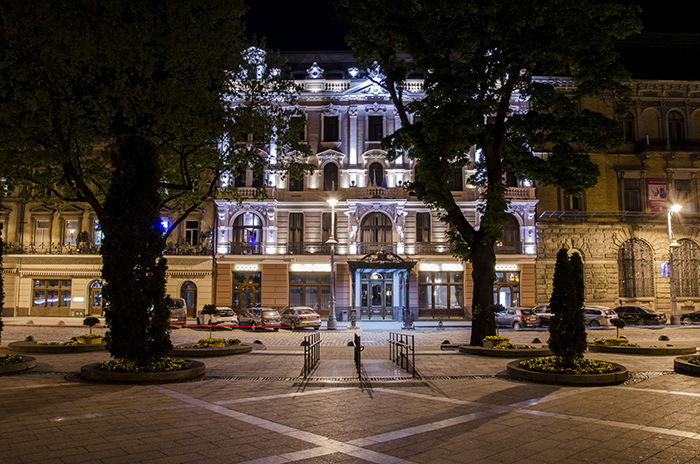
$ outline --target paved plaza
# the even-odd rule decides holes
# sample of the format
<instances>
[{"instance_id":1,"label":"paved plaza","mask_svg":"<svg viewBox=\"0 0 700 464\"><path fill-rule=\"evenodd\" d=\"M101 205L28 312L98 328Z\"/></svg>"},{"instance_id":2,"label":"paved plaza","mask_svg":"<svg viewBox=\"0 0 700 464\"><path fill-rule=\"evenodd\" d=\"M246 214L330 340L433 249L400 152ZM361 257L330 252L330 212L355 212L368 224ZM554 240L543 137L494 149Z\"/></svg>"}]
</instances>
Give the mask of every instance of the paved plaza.
<instances>
[{"instance_id":1,"label":"paved plaza","mask_svg":"<svg viewBox=\"0 0 700 464\"><path fill-rule=\"evenodd\" d=\"M633 373L623 385L603 387L565 387L517 381L505 375L508 359L473 356L439 348L444 341L454 344L469 342L468 328L423 329L415 330L417 379L389 361L388 333L399 326L364 325L358 331L365 345L361 379L353 367L352 330L322 331L321 363L306 381L300 376L303 364L301 341L310 331L215 331L215 335L238 338L257 347L251 354L204 359L208 373L198 381L160 385L115 385L83 382L76 375L82 365L108 359L107 352L72 354L35 355L38 365L28 372L0 377L0 464L27 463L309 463L558 463L591 462L630 463L700 462L700 379L673 373L673 357L649 357L595 353L594 358L621 363ZM0 353L8 353L7 344L33 334L38 340L63 340L85 332L85 327L15 325L7 318ZM666 343L700 344L700 327L625 328L623 333L635 342L657 342L661 334L671 338ZM175 344L188 344L208 335L208 329L174 329L172 337ZM535 337L546 342L547 330L503 331L516 343L531 343ZM614 329L589 330L589 339L614 336Z\"/></svg>"}]
</instances>

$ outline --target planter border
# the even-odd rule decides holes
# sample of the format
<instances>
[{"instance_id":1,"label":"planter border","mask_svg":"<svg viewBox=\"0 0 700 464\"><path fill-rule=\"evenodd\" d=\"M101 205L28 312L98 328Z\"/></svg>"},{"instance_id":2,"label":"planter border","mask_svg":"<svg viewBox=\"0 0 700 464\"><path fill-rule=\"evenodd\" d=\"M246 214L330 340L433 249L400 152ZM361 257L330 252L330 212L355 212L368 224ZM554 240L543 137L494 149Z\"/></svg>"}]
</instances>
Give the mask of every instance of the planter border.
<instances>
[{"instance_id":1,"label":"planter border","mask_svg":"<svg viewBox=\"0 0 700 464\"><path fill-rule=\"evenodd\" d=\"M225 356L241 354L252 352L253 346L249 344L241 344L239 345L231 345L223 347L211 348L193 348L189 347L181 348L173 348L169 354L169 356L176 357L204 357Z\"/></svg>"},{"instance_id":2,"label":"planter border","mask_svg":"<svg viewBox=\"0 0 700 464\"><path fill-rule=\"evenodd\" d=\"M629 372L626 367L616 363L611 363L616 369L613 373L593 374L564 374L539 372L527 370L519 367L520 360L508 362L507 369L508 374L514 377L535 382L542 383L564 385L595 386L615 385L623 382L629 378Z\"/></svg>"},{"instance_id":3,"label":"planter border","mask_svg":"<svg viewBox=\"0 0 700 464\"><path fill-rule=\"evenodd\" d=\"M2 365L0 367L0 374L14 373L30 369L36 367L36 358L29 356L21 356L25 361L17 363Z\"/></svg>"},{"instance_id":4,"label":"planter border","mask_svg":"<svg viewBox=\"0 0 700 464\"><path fill-rule=\"evenodd\" d=\"M35 341L16 341L8 344L7 348L12 351L31 353L58 354L80 353L106 350L106 343L73 345L40 345Z\"/></svg>"},{"instance_id":5,"label":"planter border","mask_svg":"<svg viewBox=\"0 0 700 464\"><path fill-rule=\"evenodd\" d=\"M177 371L155 372L133 373L106 371L98 369L99 362L81 366L80 375L84 380L112 383L169 383L186 381L195 379L205 374L205 366L204 362L191 360L192 368Z\"/></svg>"},{"instance_id":6,"label":"planter border","mask_svg":"<svg viewBox=\"0 0 700 464\"><path fill-rule=\"evenodd\" d=\"M460 345L459 348L460 353L484 356L509 358L532 357L540 357L552 355L551 351L547 346L531 349L509 349L487 348L480 346Z\"/></svg>"},{"instance_id":7,"label":"planter border","mask_svg":"<svg viewBox=\"0 0 700 464\"><path fill-rule=\"evenodd\" d=\"M700 366L689 362L689 359L697 356L691 355L685 356L679 356L674 359L674 371L681 374L696 376L700 376Z\"/></svg>"},{"instance_id":8,"label":"planter border","mask_svg":"<svg viewBox=\"0 0 700 464\"><path fill-rule=\"evenodd\" d=\"M638 347L622 346L589 344L588 348L588 352L625 354L647 356L657 356L680 355L691 354L695 353L697 348L694 346L677 346L655 347Z\"/></svg>"}]
</instances>

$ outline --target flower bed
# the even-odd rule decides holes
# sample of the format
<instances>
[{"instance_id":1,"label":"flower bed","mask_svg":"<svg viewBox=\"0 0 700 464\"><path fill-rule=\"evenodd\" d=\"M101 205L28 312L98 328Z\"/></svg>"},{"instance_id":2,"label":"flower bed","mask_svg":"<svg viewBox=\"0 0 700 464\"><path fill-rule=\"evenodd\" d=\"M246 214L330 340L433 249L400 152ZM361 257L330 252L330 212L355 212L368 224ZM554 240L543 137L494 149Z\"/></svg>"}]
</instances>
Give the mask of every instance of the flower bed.
<instances>
[{"instance_id":1,"label":"flower bed","mask_svg":"<svg viewBox=\"0 0 700 464\"><path fill-rule=\"evenodd\" d=\"M36 366L36 359L28 356L6 355L0 355L0 374L12 373L30 369Z\"/></svg>"},{"instance_id":2,"label":"flower bed","mask_svg":"<svg viewBox=\"0 0 700 464\"><path fill-rule=\"evenodd\" d=\"M674 371L678 373L696 376L700 376L700 357L696 356L679 356L674 359Z\"/></svg>"},{"instance_id":3,"label":"flower bed","mask_svg":"<svg viewBox=\"0 0 700 464\"><path fill-rule=\"evenodd\" d=\"M462 353L483 356L514 358L522 357L545 356L553 354L547 345L541 346L520 345L504 344L495 346L493 348L465 345L459 346L459 351Z\"/></svg>"},{"instance_id":4,"label":"flower bed","mask_svg":"<svg viewBox=\"0 0 700 464\"><path fill-rule=\"evenodd\" d=\"M60 353L64 354L97 351L106 351L106 343L87 344L74 340L70 340L63 343L55 341L35 342L37 341L22 341L12 342L8 344L7 348L12 351L32 353L56 354Z\"/></svg>"},{"instance_id":5,"label":"flower bed","mask_svg":"<svg viewBox=\"0 0 700 464\"><path fill-rule=\"evenodd\" d=\"M629 343L626 338L599 339L599 338L594 340L594 344L589 344L588 351L593 352L628 354L654 356L665 356L691 354L696 352L696 347L693 345L670 345L660 346L654 345L648 346L644 346L634 343ZM608 340L612 340L614 344L609 344Z\"/></svg>"},{"instance_id":6,"label":"flower bed","mask_svg":"<svg viewBox=\"0 0 700 464\"><path fill-rule=\"evenodd\" d=\"M137 366L134 362L117 359L119 360L101 362L97 365L99 370L111 372L136 373L151 372L162 372L177 371L189 369L193 366L190 361L182 359L164 358L160 360L143 367Z\"/></svg>"},{"instance_id":7,"label":"flower bed","mask_svg":"<svg viewBox=\"0 0 700 464\"><path fill-rule=\"evenodd\" d=\"M167 383L191 380L202 376L205 372L205 366L203 362L178 359L165 358L144 368L140 368L131 363L121 360L109 361L82 366L80 376L87 380L117 383Z\"/></svg>"},{"instance_id":8,"label":"flower bed","mask_svg":"<svg viewBox=\"0 0 700 464\"><path fill-rule=\"evenodd\" d=\"M574 368L562 366L557 357L545 357L543 358L535 358L522 361L512 361L507 366L507 370L510 375L517 378L543 383L574 385L614 385L625 381L629 376L629 372L624 366L614 363L585 359L579 360Z\"/></svg>"},{"instance_id":9,"label":"flower bed","mask_svg":"<svg viewBox=\"0 0 700 464\"><path fill-rule=\"evenodd\" d=\"M242 344L239 339L205 338L199 340L196 344L189 346L176 346L170 353L171 356L195 357L220 356L224 356L247 353L252 351L252 345Z\"/></svg>"}]
</instances>

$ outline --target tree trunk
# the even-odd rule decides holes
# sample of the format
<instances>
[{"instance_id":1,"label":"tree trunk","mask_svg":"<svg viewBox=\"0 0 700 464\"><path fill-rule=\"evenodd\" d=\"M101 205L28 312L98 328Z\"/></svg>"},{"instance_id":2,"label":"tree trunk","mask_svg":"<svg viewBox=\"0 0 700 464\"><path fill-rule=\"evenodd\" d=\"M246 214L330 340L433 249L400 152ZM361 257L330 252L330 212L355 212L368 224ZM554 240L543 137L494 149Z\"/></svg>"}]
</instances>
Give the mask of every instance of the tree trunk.
<instances>
[{"instance_id":1,"label":"tree trunk","mask_svg":"<svg viewBox=\"0 0 700 464\"><path fill-rule=\"evenodd\" d=\"M472 248L472 265L473 294L472 303L473 317L470 346L481 346L484 337L496 334L495 325L495 320L492 309L494 303L493 288L496 257L493 243L483 244L480 243Z\"/></svg>"}]
</instances>

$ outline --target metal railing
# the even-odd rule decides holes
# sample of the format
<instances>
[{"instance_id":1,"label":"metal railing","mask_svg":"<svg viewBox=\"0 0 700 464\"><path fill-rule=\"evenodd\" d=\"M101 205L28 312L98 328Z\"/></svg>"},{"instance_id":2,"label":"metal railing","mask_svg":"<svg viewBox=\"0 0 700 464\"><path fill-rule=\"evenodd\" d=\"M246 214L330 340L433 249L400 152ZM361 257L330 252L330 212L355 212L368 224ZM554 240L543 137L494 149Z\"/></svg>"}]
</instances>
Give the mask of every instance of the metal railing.
<instances>
[{"instance_id":1,"label":"metal railing","mask_svg":"<svg viewBox=\"0 0 700 464\"><path fill-rule=\"evenodd\" d=\"M446 242L441 243L429 242L416 242L414 246L414 253L421 255L434 255L443 254L450 255L452 246L450 243ZM410 246L408 247L410 251Z\"/></svg>"},{"instance_id":2,"label":"metal railing","mask_svg":"<svg viewBox=\"0 0 700 464\"><path fill-rule=\"evenodd\" d=\"M405 334L395 333L389 333L390 359L401 368L406 370L412 373L414 379L417 377L415 366L415 345L414 336Z\"/></svg>"},{"instance_id":3,"label":"metal railing","mask_svg":"<svg viewBox=\"0 0 700 464\"><path fill-rule=\"evenodd\" d=\"M286 254L303 254L330 255L330 245L324 243L318 242L306 242L302 243L292 242L286 242ZM337 255L339 251L338 245L335 245L335 251Z\"/></svg>"},{"instance_id":4,"label":"metal railing","mask_svg":"<svg viewBox=\"0 0 700 464\"><path fill-rule=\"evenodd\" d=\"M354 348L354 357L355 365L358 376L358 379L362 377L361 370L362 372L361 361L361 354L364 348L361 343L361 338L358 334L354 334L354 340L353 344Z\"/></svg>"},{"instance_id":5,"label":"metal railing","mask_svg":"<svg viewBox=\"0 0 700 464\"><path fill-rule=\"evenodd\" d=\"M304 362L303 375L304 379L307 379L308 375L320 361L320 347L321 341L319 333L314 333L304 337Z\"/></svg>"}]
</instances>

